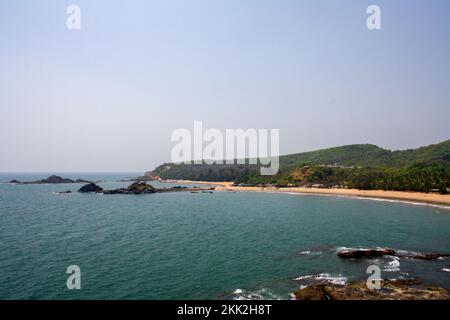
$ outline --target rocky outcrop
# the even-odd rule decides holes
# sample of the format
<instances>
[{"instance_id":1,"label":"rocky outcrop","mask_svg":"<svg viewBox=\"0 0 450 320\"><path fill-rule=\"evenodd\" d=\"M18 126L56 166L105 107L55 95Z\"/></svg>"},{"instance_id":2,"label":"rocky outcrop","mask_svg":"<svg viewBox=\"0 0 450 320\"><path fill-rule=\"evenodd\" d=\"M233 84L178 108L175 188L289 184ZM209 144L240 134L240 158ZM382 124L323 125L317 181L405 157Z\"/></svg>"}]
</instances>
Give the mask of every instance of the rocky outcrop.
<instances>
[{"instance_id":1,"label":"rocky outcrop","mask_svg":"<svg viewBox=\"0 0 450 320\"><path fill-rule=\"evenodd\" d=\"M89 183L81 187L78 191L78 192L85 193L99 193L103 192L103 188L100 187L93 183Z\"/></svg>"},{"instance_id":2,"label":"rocky outcrop","mask_svg":"<svg viewBox=\"0 0 450 320\"><path fill-rule=\"evenodd\" d=\"M396 251L392 249L382 248L378 249L360 249L344 250L340 251L337 253L338 257L346 259L349 258L356 259L381 257L387 255L394 255Z\"/></svg>"},{"instance_id":3,"label":"rocky outcrop","mask_svg":"<svg viewBox=\"0 0 450 320\"><path fill-rule=\"evenodd\" d=\"M14 179L10 181L7 183L14 184L21 184L22 182L18 180Z\"/></svg>"},{"instance_id":4,"label":"rocky outcrop","mask_svg":"<svg viewBox=\"0 0 450 320\"><path fill-rule=\"evenodd\" d=\"M389 248L376 248L374 249L349 249L341 250L337 252L337 256L344 259L360 259L375 258L385 256L395 256L403 258L407 258L425 260L434 260L442 258L450 257L450 254L436 253L422 253L391 249Z\"/></svg>"},{"instance_id":5,"label":"rocky outcrop","mask_svg":"<svg viewBox=\"0 0 450 320\"><path fill-rule=\"evenodd\" d=\"M378 290L368 288L365 281L352 282L344 285L332 284L321 284L309 286L298 290L294 293L295 298L299 300L450 300L450 294L446 289L425 284L417 280L382 280L382 289Z\"/></svg>"},{"instance_id":6,"label":"rocky outcrop","mask_svg":"<svg viewBox=\"0 0 450 320\"><path fill-rule=\"evenodd\" d=\"M122 188L111 190L107 190L103 191L103 194L148 194L155 193L156 189L152 186L143 182L135 182L126 188Z\"/></svg>"}]
</instances>

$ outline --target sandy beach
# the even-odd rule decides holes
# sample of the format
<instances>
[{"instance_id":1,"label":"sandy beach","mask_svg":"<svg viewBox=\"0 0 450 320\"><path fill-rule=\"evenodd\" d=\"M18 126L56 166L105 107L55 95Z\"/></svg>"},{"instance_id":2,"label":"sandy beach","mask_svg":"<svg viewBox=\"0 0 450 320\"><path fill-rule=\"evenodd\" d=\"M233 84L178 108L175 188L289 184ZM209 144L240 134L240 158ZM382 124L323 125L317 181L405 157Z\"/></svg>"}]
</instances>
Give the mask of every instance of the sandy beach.
<instances>
[{"instance_id":1,"label":"sandy beach","mask_svg":"<svg viewBox=\"0 0 450 320\"><path fill-rule=\"evenodd\" d=\"M402 201L437 205L450 206L450 195L446 195L431 193L410 192L400 191L369 190L347 189L332 189L314 188L296 187L286 188L262 187L232 186L232 182L210 182L202 181L180 180L164 180L168 182L184 184L204 184L217 185L216 190L225 190L242 192L246 191L259 192L271 192L290 193L307 194L320 195L335 196L358 197L374 199L381 199L397 201Z\"/></svg>"}]
</instances>

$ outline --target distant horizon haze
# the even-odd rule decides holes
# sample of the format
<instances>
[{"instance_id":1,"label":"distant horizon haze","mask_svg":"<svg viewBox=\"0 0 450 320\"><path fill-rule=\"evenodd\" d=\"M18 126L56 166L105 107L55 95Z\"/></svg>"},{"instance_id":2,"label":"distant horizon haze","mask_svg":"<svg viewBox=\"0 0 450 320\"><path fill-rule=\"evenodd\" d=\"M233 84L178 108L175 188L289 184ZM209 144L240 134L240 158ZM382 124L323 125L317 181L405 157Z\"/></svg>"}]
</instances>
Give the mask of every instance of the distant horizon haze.
<instances>
[{"instance_id":1,"label":"distant horizon haze","mask_svg":"<svg viewBox=\"0 0 450 320\"><path fill-rule=\"evenodd\" d=\"M0 171L0 174L15 174L13 173L22 174L51 174L49 173L58 174L93 174L97 173L102 174L109 174L107 173L116 174L142 174L148 171L152 170L158 166L164 163L170 163L170 159L157 164L150 168L141 171L137 170L119 171L104 171L100 170L96 171L66 171L68 170L62 171L57 171L53 170L45 171L26 171L28 170L20 171ZM445 140L441 141L427 145L422 145L415 148L393 149L384 148L380 146L376 146L386 150L395 151L400 151L404 150L417 149L419 148L437 144L446 141L450 139ZM347 146L345 145L340 145L338 146L332 146L324 148L319 149L302 151L286 154L280 154L280 157L283 156L300 153L305 153L325 149L340 147ZM369 143L356 143L348 145L373 145L375 144Z\"/></svg>"},{"instance_id":2,"label":"distant horizon haze","mask_svg":"<svg viewBox=\"0 0 450 320\"><path fill-rule=\"evenodd\" d=\"M280 155L292 154L351 144L373 144L389 150L411 149L450 140L450 0L349 1L327 0L304 1L274 0L172 0L164 1L132 0L125 3L117 0L37 1L0 1L0 172L144 172L170 160L172 146L171 133L178 128L193 129L194 120L202 120L206 129L280 129ZM381 11L381 30L367 30L367 7L377 4ZM80 30L69 30L67 8L73 4L79 6L81 14Z\"/></svg>"}]
</instances>

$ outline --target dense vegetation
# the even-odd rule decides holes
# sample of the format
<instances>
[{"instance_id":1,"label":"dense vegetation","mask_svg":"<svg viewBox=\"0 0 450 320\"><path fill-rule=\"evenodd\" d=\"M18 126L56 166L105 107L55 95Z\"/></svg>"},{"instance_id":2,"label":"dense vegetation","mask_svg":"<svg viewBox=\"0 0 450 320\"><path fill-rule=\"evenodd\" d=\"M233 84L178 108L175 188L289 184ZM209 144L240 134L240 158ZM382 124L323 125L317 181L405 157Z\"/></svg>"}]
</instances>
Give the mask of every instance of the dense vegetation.
<instances>
[{"instance_id":1,"label":"dense vegetation","mask_svg":"<svg viewBox=\"0 0 450 320\"><path fill-rule=\"evenodd\" d=\"M217 164L213 165L199 164L164 164L147 174L167 179L180 179L210 181L232 181L236 183L253 184L272 184L282 186L290 185L299 186L308 186L316 184L322 187L343 187L365 189L403 190L427 192L435 190L445 194L450 186L450 139L438 144L411 150L395 151L386 150L373 145L351 145L303 153L281 156L279 173L274 176L259 176L259 165L239 165Z\"/></svg>"}]
</instances>

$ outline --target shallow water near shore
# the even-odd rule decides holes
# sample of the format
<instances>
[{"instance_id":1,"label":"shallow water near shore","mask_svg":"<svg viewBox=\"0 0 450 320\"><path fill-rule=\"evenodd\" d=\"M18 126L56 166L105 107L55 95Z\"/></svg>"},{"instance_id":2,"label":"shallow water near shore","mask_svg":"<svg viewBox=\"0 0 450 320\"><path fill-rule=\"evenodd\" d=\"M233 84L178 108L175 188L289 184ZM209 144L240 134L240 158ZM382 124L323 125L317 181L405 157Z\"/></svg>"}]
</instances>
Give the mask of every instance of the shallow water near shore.
<instances>
[{"instance_id":1,"label":"shallow water near shore","mask_svg":"<svg viewBox=\"0 0 450 320\"><path fill-rule=\"evenodd\" d=\"M425 261L401 259L391 257L360 261L339 260L335 251L342 247L388 247L409 251L450 253L450 211L434 207L339 197L291 194L247 192L216 192L212 194L193 194L188 192L142 195L54 194L60 191L76 191L81 184L47 185L20 185L0 184L0 299L221 299L225 298L290 299L293 291L318 279L337 282L367 279L366 268L374 263L381 267L383 278L417 278L450 289L450 260ZM106 189L126 186L131 183L115 181L135 176L131 174L60 174L65 177L103 180L98 184ZM68 290L66 268L74 264L80 266L82 276L82 290ZM10 175L0 175L0 181L8 181L14 178L26 181L45 178L45 174ZM163 187L167 184L152 183L157 187Z\"/></svg>"}]
</instances>

